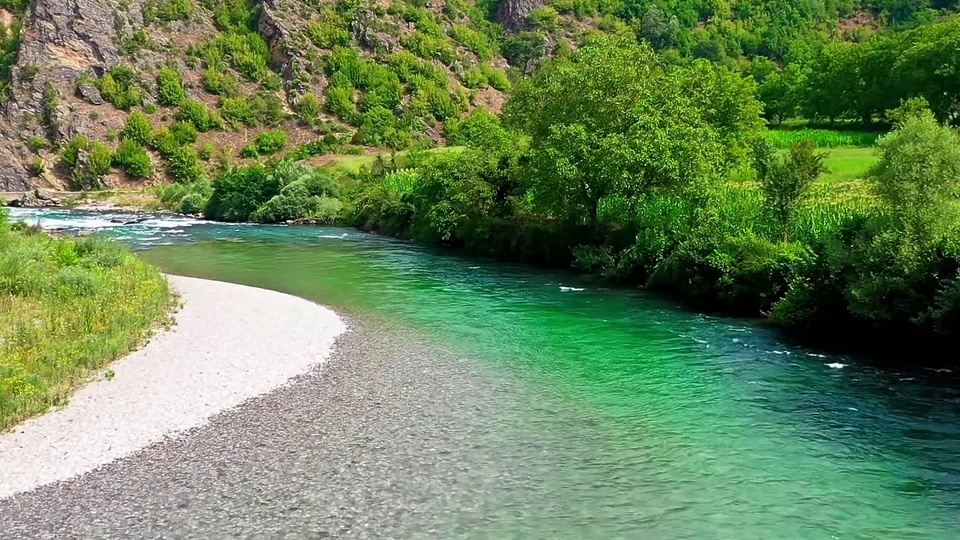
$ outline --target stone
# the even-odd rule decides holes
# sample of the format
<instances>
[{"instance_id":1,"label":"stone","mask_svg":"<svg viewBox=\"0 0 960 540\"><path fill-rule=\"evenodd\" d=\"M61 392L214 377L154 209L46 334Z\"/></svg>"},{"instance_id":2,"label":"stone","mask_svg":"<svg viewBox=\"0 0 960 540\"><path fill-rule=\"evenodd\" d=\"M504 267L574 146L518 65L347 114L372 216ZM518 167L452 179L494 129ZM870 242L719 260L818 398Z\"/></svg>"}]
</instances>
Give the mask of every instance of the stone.
<instances>
[{"instance_id":1,"label":"stone","mask_svg":"<svg viewBox=\"0 0 960 540\"><path fill-rule=\"evenodd\" d=\"M105 103L97 87L90 83L83 83L78 86L76 94L90 104L99 106Z\"/></svg>"}]
</instances>

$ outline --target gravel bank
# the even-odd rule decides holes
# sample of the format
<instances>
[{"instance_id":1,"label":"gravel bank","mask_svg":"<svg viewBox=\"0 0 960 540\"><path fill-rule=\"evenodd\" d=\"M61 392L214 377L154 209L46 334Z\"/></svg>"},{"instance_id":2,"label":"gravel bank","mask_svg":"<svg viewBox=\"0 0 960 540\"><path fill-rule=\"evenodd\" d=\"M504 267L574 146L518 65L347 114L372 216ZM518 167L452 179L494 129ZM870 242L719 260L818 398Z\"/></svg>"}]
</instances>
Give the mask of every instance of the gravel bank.
<instances>
[{"instance_id":1,"label":"gravel bank","mask_svg":"<svg viewBox=\"0 0 960 540\"><path fill-rule=\"evenodd\" d=\"M204 424L212 415L284 385L291 378L307 372L328 357L335 339L347 328L334 312L311 302L277 292L225 283L172 276L168 279L182 297L185 306L176 314L176 326L155 336L147 346L110 366L114 377L90 383L77 392L67 407L21 424L11 432L0 435L0 499L50 483L71 478L128 455L170 435Z\"/></svg>"}]
</instances>

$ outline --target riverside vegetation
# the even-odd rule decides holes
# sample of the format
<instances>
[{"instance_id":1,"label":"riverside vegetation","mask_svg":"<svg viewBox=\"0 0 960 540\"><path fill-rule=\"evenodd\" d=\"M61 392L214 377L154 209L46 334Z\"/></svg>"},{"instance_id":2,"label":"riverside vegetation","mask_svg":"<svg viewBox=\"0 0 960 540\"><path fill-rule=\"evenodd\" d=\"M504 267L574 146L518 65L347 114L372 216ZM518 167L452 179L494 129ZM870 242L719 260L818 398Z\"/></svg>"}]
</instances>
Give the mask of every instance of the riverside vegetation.
<instances>
[{"instance_id":1,"label":"riverside vegetation","mask_svg":"<svg viewBox=\"0 0 960 540\"><path fill-rule=\"evenodd\" d=\"M66 403L73 390L88 379L95 371L139 345L156 325L166 317L173 306L171 292L160 273L118 245L95 238L58 238L21 224L9 225L5 214L0 214L0 432L28 417Z\"/></svg>"},{"instance_id":2,"label":"riverside vegetation","mask_svg":"<svg viewBox=\"0 0 960 540\"><path fill-rule=\"evenodd\" d=\"M306 217L325 223L350 224L416 240L532 263L574 267L625 284L637 284L673 293L701 307L749 316L765 316L779 325L844 339L863 334L957 336L960 326L960 247L957 243L957 193L960 186L960 141L954 129L939 122L921 97L908 100L885 114L894 127L886 136L852 135L854 143L874 148L818 150L812 139L830 139L815 130L796 140L765 130L755 84L720 65L703 60L681 64L666 62L648 46L627 38L600 37L584 44L575 54L550 62L515 89L501 119L482 111L447 125L447 138L464 147L444 152L412 152L353 173L281 159L222 171L215 182L190 190L178 185L162 189L161 199L198 210L215 220L276 222ZM826 175L833 151L866 170L862 181Z\"/></svg>"},{"instance_id":3,"label":"riverside vegetation","mask_svg":"<svg viewBox=\"0 0 960 540\"><path fill-rule=\"evenodd\" d=\"M580 269L614 281L670 291L708 309L769 318L782 326L819 332L957 335L956 181L954 155L960 83L954 72L960 28L955 1L712 2L669 0L448 1L441 6L415 0L384 3L344 0L321 4L296 0L152 1L133 0L128 10L143 6L141 18L117 11L118 62L83 73L68 89L27 65L11 70L11 96L43 95L47 124L27 139L35 175L64 174L75 188L108 185L121 171L126 181L173 180L157 189L162 206L219 220L345 224L506 258ZM62 110L83 110L112 130L91 135ZM20 25L26 1L3 3ZM77 96L97 91L105 103L76 105ZM194 32L188 45L169 42L170 32ZM369 158L371 146L389 150L389 158Z\"/></svg>"}]
</instances>

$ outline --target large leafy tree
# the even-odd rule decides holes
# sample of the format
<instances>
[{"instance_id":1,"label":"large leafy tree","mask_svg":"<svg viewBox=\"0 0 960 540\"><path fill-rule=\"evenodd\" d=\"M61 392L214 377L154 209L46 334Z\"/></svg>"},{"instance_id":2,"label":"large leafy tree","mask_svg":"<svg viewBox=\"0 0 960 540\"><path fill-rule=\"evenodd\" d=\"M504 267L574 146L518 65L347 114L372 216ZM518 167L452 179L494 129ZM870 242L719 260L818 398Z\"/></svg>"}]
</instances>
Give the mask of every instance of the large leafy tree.
<instances>
[{"instance_id":1,"label":"large leafy tree","mask_svg":"<svg viewBox=\"0 0 960 540\"><path fill-rule=\"evenodd\" d=\"M761 125L759 117L760 106L752 94L752 84L718 66L701 61L689 67L664 66L651 48L629 39L602 37L587 42L571 59L555 60L518 88L505 109L505 121L530 136L530 148L524 174L538 207L553 217L599 229L599 210L602 200L614 197L628 200L652 189L680 189L691 186L694 182L727 169L750 146L744 142L756 133Z\"/></svg>"}]
</instances>

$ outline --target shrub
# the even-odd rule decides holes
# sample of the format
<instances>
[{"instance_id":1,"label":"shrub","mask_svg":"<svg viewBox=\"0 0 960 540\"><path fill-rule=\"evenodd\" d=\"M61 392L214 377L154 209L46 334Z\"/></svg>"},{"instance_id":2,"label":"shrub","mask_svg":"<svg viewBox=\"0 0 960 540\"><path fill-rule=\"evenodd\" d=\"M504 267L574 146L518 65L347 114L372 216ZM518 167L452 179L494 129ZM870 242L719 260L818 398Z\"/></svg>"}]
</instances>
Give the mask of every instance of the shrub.
<instances>
[{"instance_id":1,"label":"shrub","mask_svg":"<svg viewBox=\"0 0 960 540\"><path fill-rule=\"evenodd\" d=\"M466 146L472 148L502 149L515 144L515 139L501 124L498 118L484 109L477 109L462 119L455 119L448 121L445 127L445 134L448 144L454 146Z\"/></svg>"},{"instance_id":2,"label":"shrub","mask_svg":"<svg viewBox=\"0 0 960 540\"><path fill-rule=\"evenodd\" d=\"M220 100L220 111L223 118L229 122L236 124L245 125L251 127L256 127L259 123L247 99L243 97L232 98L222 97Z\"/></svg>"},{"instance_id":3,"label":"shrub","mask_svg":"<svg viewBox=\"0 0 960 540\"><path fill-rule=\"evenodd\" d=\"M209 219L232 222L247 221L258 208L280 192L280 182L262 164L256 164L249 167L231 169L222 173L213 184L213 192L203 212L205 217Z\"/></svg>"},{"instance_id":4,"label":"shrub","mask_svg":"<svg viewBox=\"0 0 960 540\"><path fill-rule=\"evenodd\" d=\"M359 112L353 100L353 89L332 87L328 89L326 105L329 111L336 115L348 123L357 123L360 118Z\"/></svg>"},{"instance_id":5,"label":"shrub","mask_svg":"<svg viewBox=\"0 0 960 540\"><path fill-rule=\"evenodd\" d=\"M83 134L77 134L66 143L61 150L61 159L68 170L74 171L78 163L79 153L88 149L90 145L89 141Z\"/></svg>"},{"instance_id":6,"label":"shrub","mask_svg":"<svg viewBox=\"0 0 960 540\"><path fill-rule=\"evenodd\" d=\"M153 126L151 120L142 112L137 111L130 114L126 120L122 135L124 139L129 139L141 145L148 144L153 130Z\"/></svg>"},{"instance_id":7,"label":"shrub","mask_svg":"<svg viewBox=\"0 0 960 540\"><path fill-rule=\"evenodd\" d=\"M150 178L153 174L153 164L151 158L141 145L132 139L124 139L113 156L113 165L122 169L132 176L139 178Z\"/></svg>"},{"instance_id":8,"label":"shrub","mask_svg":"<svg viewBox=\"0 0 960 540\"><path fill-rule=\"evenodd\" d=\"M176 181L184 183L193 183L198 182L204 179L206 172L201 162L197 153L193 148L187 147L178 147L171 152L166 157L170 174Z\"/></svg>"},{"instance_id":9,"label":"shrub","mask_svg":"<svg viewBox=\"0 0 960 540\"><path fill-rule=\"evenodd\" d=\"M196 100L188 99L181 104L181 108L177 115L177 120L191 123L201 132L205 132L220 127L221 123L219 117L202 103Z\"/></svg>"},{"instance_id":10,"label":"shrub","mask_svg":"<svg viewBox=\"0 0 960 540\"><path fill-rule=\"evenodd\" d=\"M39 136L32 136L28 138L26 144L28 149L32 152L36 153L44 149L46 149L49 145L48 141L44 138Z\"/></svg>"},{"instance_id":11,"label":"shrub","mask_svg":"<svg viewBox=\"0 0 960 540\"><path fill-rule=\"evenodd\" d=\"M162 67L157 76L157 84L158 100L160 104L170 106L178 106L186 100L186 95L180 74L176 69L169 67Z\"/></svg>"},{"instance_id":12,"label":"shrub","mask_svg":"<svg viewBox=\"0 0 960 540\"><path fill-rule=\"evenodd\" d=\"M467 88L476 89L487 86L487 79L480 67L474 66L463 72L460 77L463 83Z\"/></svg>"},{"instance_id":13,"label":"shrub","mask_svg":"<svg viewBox=\"0 0 960 540\"><path fill-rule=\"evenodd\" d=\"M199 156L201 160L206 161L210 161L217 150L216 145L209 141L204 141L200 146L197 151Z\"/></svg>"},{"instance_id":14,"label":"shrub","mask_svg":"<svg viewBox=\"0 0 960 540\"><path fill-rule=\"evenodd\" d=\"M164 23L179 20L187 20L193 12L193 5L191 0L151 0L144 4L142 15L145 25L150 25L155 21L159 21Z\"/></svg>"},{"instance_id":15,"label":"shrub","mask_svg":"<svg viewBox=\"0 0 960 540\"><path fill-rule=\"evenodd\" d=\"M257 147L255 143L248 143L241 148L240 155L241 158L250 159L255 159L259 158L259 153Z\"/></svg>"},{"instance_id":16,"label":"shrub","mask_svg":"<svg viewBox=\"0 0 960 540\"><path fill-rule=\"evenodd\" d=\"M210 67L204 71L202 82L204 89L213 94L228 96L233 96L238 94L240 86L236 78L230 73L214 67Z\"/></svg>"},{"instance_id":17,"label":"shrub","mask_svg":"<svg viewBox=\"0 0 960 540\"><path fill-rule=\"evenodd\" d=\"M281 150L286 146L288 139L287 132L280 130L274 131L266 131L259 134L256 140L256 147L259 154L266 155L273 154Z\"/></svg>"},{"instance_id":18,"label":"shrub","mask_svg":"<svg viewBox=\"0 0 960 540\"><path fill-rule=\"evenodd\" d=\"M117 109L127 110L141 103L143 94L136 86L136 74L131 68L124 66L115 66L96 81L96 85L105 101L112 103Z\"/></svg>"},{"instance_id":19,"label":"shrub","mask_svg":"<svg viewBox=\"0 0 960 540\"><path fill-rule=\"evenodd\" d=\"M486 60L492 57L496 52L496 46L484 34L465 25L461 24L454 24L450 30L450 36L459 43L472 51L480 60Z\"/></svg>"},{"instance_id":20,"label":"shrub","mask_svg":"<svg viewBox=\"0 0 960 540\"><path fill-rule=\"evenodd\" d=\"M324 49L331 49L337 46L350 46L350 35L348 23L335 14L324 13L324 20L317 22L310 22L306 27L305 31L310 40L318 47Z\"/></svg>"},{"instance_id":21,"label":"shrub","mask_svg":"<svg viewBox=\"0 0 960 540\"><path fill-rule=\"evenodd\" d=\"M86 171L89 176L89 178L99 183L105 175L109 173L112 165L113 153L111 149L99 141L94 141L90 147L87 163Z\"/></svg>"},{"instance_id":22,"label":"shrub","mask_svg":"<svg viewBox=\"0 0 960 540\"><path fill-rule=\"evenodd\" d=\"M197 141L199 133L194 125L190 123L182 121L177 121L170 125L168 129L176 141L178 146L183 146L191 144Z\"/></svg>"},{"instance_id":23,"label":"shrub","mask_svg":"<svg viewBox=\"0 0 960 540\"><path fill-rule=\"evenodd\" d=\"M300 119L307 124L312 126L318 119L322 111L322 104L316 94L312 93L305 93L296 103L296 110Z\"/></svg>"},{"instance_id":24,"label":"shrub","mask_svg":"<svg viewBox=\"0 0 960 540\"><path fill-rule=\"evenodd\" d=\"M191 192L184 196L180 201L177 207L176 212L183 214L188 214L192 215L201 214L204 208L209 200L209 196L196 192Z\"/></svg>"},{"instance_id":25,"label":"shrub","mask_svg":"<svg viewBox=\"0 0 960 540\"><path fill-rule=\"evenodd\" d=\"M506 73L487 64L481 64L480 68L489 85L494 88L502 92L507 91L512 87Z\"/></svg>"}]
</instances>

